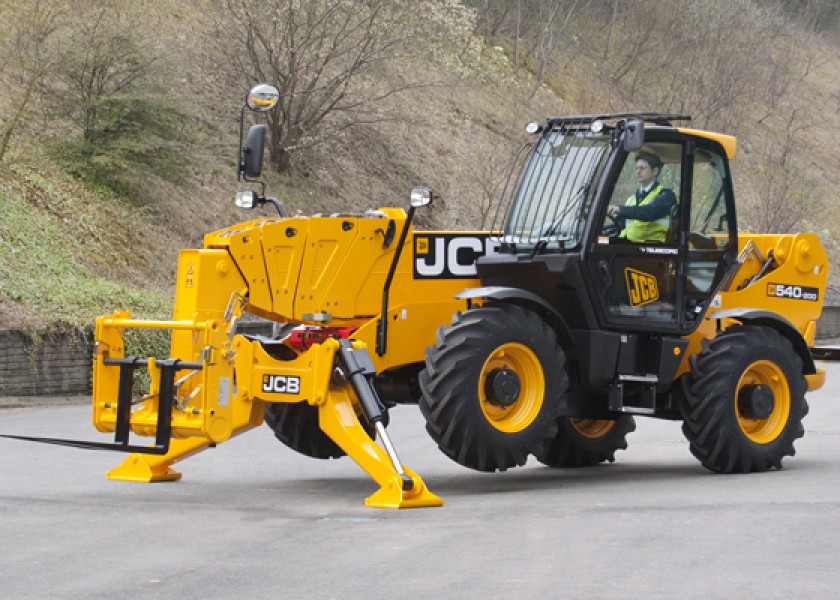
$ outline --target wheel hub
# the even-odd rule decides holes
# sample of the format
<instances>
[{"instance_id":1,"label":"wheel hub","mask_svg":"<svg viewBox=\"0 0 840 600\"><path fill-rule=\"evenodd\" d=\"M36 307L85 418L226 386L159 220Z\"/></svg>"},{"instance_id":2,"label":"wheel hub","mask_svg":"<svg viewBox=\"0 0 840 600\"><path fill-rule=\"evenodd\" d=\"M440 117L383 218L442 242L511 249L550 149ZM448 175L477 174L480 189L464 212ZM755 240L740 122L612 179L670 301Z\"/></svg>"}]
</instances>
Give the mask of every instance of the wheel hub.
<instances>
[{"instance_id":1,"label":"wheel hub","mask_svg":"<svg viewBox=\"0 0 840 600\"><path fill-rule=\"evenodd\" d=\"M763 420L769 418L773 411L775 406L775 400L773 391L769 386L762 384L749 384L741 388L738 395L738 406L742 416L757 420Z\"/></svg>"},{"instance_id":2,"label":"wheel hub","mask_svg":"<svg viewBox=\"0 0 840 600\"><path fill-rule=\"evenodd\" d=\"M514 404L519 398L521 387L520 379L516 372L506 368L492 370L487 376L485 383L485 395L488 400L503 407L508 407Z\"/></svg>"}]
</instances>

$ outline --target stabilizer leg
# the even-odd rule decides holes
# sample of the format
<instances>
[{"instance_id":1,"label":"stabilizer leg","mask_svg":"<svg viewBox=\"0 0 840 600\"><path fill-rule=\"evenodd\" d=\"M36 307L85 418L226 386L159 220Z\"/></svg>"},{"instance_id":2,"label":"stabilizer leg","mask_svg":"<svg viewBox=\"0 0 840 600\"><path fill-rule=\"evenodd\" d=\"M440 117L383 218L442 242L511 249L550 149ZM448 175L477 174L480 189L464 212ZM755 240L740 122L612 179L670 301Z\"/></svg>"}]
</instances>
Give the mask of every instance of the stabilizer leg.
<instances>
[{"instance_id":1,"label":"stabilizer leg","mask_svg":"<svg viewBox=\"0 0 840 600\"><path fill-rule=\"evenodd\" d=\"M411 480L411 486L407 485L403 478L394 467L388 454L368 436L358 420L348 391L344 387L340 389L331 389L324 402L319 405L319 424L322 430L334 440L348 455L380 485L380 489L375 493L366 499L366 506L378 508L406 508L443 506L443 500L428 490L421 478L407 467L403 467L404 472Z\"/></svg>"}]
</instances>

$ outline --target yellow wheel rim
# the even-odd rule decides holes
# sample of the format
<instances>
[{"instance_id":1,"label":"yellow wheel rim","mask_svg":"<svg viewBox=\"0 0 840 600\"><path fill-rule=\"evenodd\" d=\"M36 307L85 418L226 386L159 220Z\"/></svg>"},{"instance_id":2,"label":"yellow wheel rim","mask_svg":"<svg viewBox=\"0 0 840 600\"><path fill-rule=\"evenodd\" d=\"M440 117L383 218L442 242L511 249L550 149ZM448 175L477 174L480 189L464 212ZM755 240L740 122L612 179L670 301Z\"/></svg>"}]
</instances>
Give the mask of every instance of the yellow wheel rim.
<instances>
[{"instance_id":1,"label":"yellow wheel rim","mask_svg":"<svg viewBox=\"0 0 840 600\"><path fill-rule=\"evenodd\" d=\"M570 424L578 434L587 439L599 439L608 434L615 426L615 420L581 419L570 419Z\"/></svg>"},{"instance_id":2,"label":"yellow wheel rim","mask_svg":"<svg viewBox=\"0 0 840 600\"><path fill-rule=\"evenodd\" d=\"M540 361L530 348L518 343L507 343L498 347L488 358L482 367L478 383L478 396L481 409L488 422L497 429L505 433L516 433L525 429L532 423L541 410L545 393L545 381ZM489 374L500 369L512 370L519 377L520 387L519 395L511 405L504 406L487 397L485 384Z\"/></svg>"},{"instance_id":3,"label":"yellow wheel rim","mask_svg":"<svg viewBox=\"0 0 840 600\"><path fill-rule=\"evenodd\" d=\"M770 361L762 360L753 363L745 370L739 381L734 401L739 424L742 431L752 442L759 444L767 444L778 438L788 421L791 408L791 399L790 390L784 373L777 364ZM738 393L747 385L765 385L772 391L774 399L773 409L767 418L757 419L743 413L738 402Z\"/></svg>"}]
</instances>

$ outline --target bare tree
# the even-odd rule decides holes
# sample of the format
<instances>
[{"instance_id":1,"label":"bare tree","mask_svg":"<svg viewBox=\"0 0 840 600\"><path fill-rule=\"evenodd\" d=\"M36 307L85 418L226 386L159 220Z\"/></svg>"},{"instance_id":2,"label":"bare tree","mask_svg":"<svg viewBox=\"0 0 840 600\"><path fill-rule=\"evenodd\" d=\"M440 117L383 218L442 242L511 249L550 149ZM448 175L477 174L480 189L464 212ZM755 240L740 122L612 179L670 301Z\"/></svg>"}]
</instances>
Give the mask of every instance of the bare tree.
<instances>
[{"instance_id":1,"label":"bare tree","mask_svg":"<svg viewBox=\"0 0 840 600\"><path fill-rule=\"evenodd\" d=\"M62 20L67 11L56 4L42 0L24 4L16 9L5 6L2 13L8 30L0 51L0 79L8 91L9 97L14 98L12 114L4 119L4 129L0 143L0 162L4 158L9 147L11 139L32 101L37 87L55 64L57 56L54 46L55 35L62 28Z\"/></svg>"},{"instance_id":2,"label":"bare tree","mask_svg":"<svg viewBox=\"0 0 840 600\"><path fill-rule=\"evenodd\" d=\"M515 9L517 13L521 12L521 0L516 4L507 0L464 0L466 5L472 7L476 10L478 16L477 25L478 32L482 37L486 44L491 44L495 42L497 36L504 31L505 26L509 19L511 11Z\"/></svg>"},{"instance_id":3,"label":"bare tree","mask_svg":"<svg viewBox=\"0 0 840 600\"><path fill-rule=\"evenodd\" d=\"M119 0L97 3L91 8L76 13L71 29L66 33L64 41L65 50L60 63L61 68L56 78L64 84L64 103L68 113L81 129L84 141L89 142L106 133L119 134L118 128L135 126L131 119L114 118L114 101L136 92L150 75L158 59L150 32L142 26L139 12L119 10Z\"/></svg>"},{"instance_id":4,"label":"bare tree","mask_svg":"<svg viewBox=\"0 0 840 600\"><path fill-rule=\"evenodd\" d=\"M502 142L496 141L486 156L472 155L468 160L464 161L467 181L472 187L476 202L472 210L474 214L472 220L466 224L481 230L489 228L495 215L494 210L501 199L503 189L510 175L511 165L511 145L506 141Z\"/></svg>"},{"instance_id":5,"label":"bare tree","mask_svg":"<svg viewBox=\"0 0 840 600\"><path fill-rule=\"evenodd\" d=\"M717 128L736 133L740 124L760 120L761 112L787 90L794 74L791 66L798 60L785 50L790 44L782 38L790 29L772 5L760 7L750 0L732 0L709 11L707 4L686 0L673 0L667 3L650 0L619 2L612 0L593 0L593 7L598 14L592 17L609 23L601 34L587 37L595 64L599 65L603 80L610 81L609 91L623 110L633 106L692 114L699 125L712 124Z\"/></svg>"},{"instance_id":6,"label":"bare tree","mask_svg":"<svg viewBox=\"0 0 840 600\"><path fill-rule=\"evenodd\" d=\"M769 129L765 133L772 143L767 143L754 159L754 167L758 175L753 183L755 194L752 202L745 206L743 225L751 230L770 233L788 233L823 211L826 194L813 184L821 179L810 177L808 159L812 150L807 144L813 126L809 121L810 108L803 105L797 106L785 106L778 117L766 123Z\"/></svg>"},{"instance_id":7,"label":"bare tree","mask_svg":"<svg viewBox=\"0 0 840 600\"><path fill-rule=\"evenodd\" d=\"M576 12L586 6L588 0L541 0L539 4L539 21L541 29L538 45L538 64L535 75L536 81L528 98L533 98L536 93L545 81L547 66L554 60L558 47L558 42L572 22Z\"/></svg>"},{"instance_id":8,"label":"bare tree","mask_svg":"<svg viewBox=\"0 0 840 600\"><path fill-rule=\"evenodd\" d=\"M422 75L389 82L371 77L374 68L392 58L406 47L406 40L395 18L404 7L402 2L338 0L225 0L221 6L222 16L232 29L234 43L240 44L241 52L233 52L235 66L246 83L264 81L276 84L281 94L280 109L269 114L271 163L280 171L290 170L294 152L321 142L339 130L365 123L378 122L390 117L379 110L379 103L398 92L417 86Z\"/></svg>"}]
</instances>

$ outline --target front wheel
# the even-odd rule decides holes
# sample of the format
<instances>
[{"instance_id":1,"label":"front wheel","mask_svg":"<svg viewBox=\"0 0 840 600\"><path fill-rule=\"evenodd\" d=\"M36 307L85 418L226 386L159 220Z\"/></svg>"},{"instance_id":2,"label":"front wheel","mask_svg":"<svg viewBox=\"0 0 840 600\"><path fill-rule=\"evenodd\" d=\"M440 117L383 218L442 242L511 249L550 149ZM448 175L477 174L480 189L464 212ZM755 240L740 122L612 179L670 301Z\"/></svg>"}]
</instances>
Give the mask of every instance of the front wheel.
<instances>
[{"instance_id":1,"label":"front wheel","mask_svg":"<svg viewBox=\"0 0 840 600\"><path fill-rule=\"evenodd\" d=\"M339 458L345 455L344 451L320 429L318 422L318 408L305 402L297 403L270 403L266 405L265 423L274 433L276 438L295 451L313 458L324 459Z\"/></svg>"},{"instance_id":2,"label":"front wheel","mask_svg":"<svg viewBox=\"0 0 840 600\"><path fill-rule=\"evenodd\" d=\"M346 453L320 428L318 408L305 402L296 403L268 403L265 412L265 423L274 433L276 438L293 450L306 456L319 459L332 459L344 457ZM367 434L374 440L375 431L372 425L368 423L364 416L359 415L358 419ZM388 425L388 415L387 410L384 414L384 425Z\"/></svg>"},{"instance_id":3,"label":"front wheel","mask_svg":"<svg viewBox=\"0 0 840 600\"><path fill-rule=\"evenodd\" d=\"M690 359L691 370L684 380L683 431L690 444L691 453L708 469L722 473L764 471L771 468L781 469L783 457L794 455L794 441L804 435L802 420L809 410L804 396L806 389L801 360L794 350L790 341L773 329L752 325L737 325L729 328L710 341L704 341L702 351Z\"/></svg>"},{"instance_id":4,"label":"front wheel","mask_svg":"<svg viewBox=\"0 0 840 600\"><path fill-rule=\"evenodd\" d=\"M495 471L525 464L529 454L539 454L545 440L555 436L559 399L568 386L568 377L564 369L564 355L553 330L535 313L514 305L490 305L456 314L450 326L439 328L436 345L426 349L426 369L420 375L421 396L419 406L427 422L427 431L445 454L460 464L481 471Z\"/></svg>"}]
</instances>

